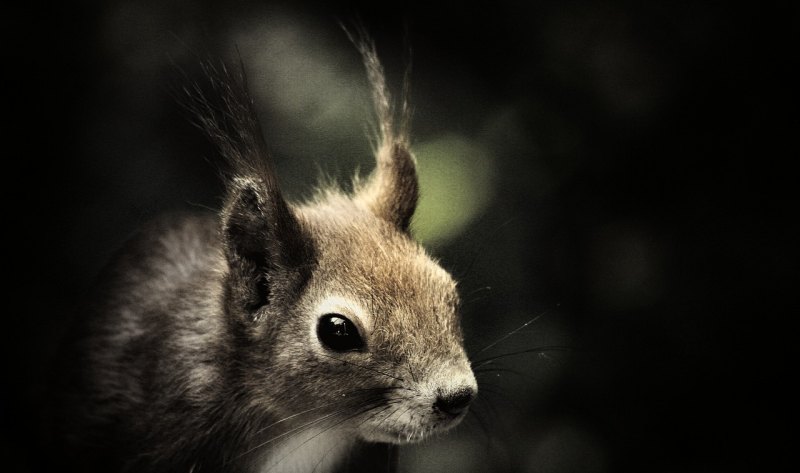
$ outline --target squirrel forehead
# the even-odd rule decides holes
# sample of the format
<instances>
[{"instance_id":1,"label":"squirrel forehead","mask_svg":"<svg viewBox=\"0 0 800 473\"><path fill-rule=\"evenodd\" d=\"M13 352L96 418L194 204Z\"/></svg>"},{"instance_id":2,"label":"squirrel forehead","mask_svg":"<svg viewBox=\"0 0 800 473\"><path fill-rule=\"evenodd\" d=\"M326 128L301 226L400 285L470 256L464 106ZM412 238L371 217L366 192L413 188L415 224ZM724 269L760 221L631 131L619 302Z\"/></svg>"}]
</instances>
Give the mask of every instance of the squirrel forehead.
<instances>
[{"instance_id":1,"label":"squirrel forehead","mask_svg":"<svg viewBox=\"0 0 800 473\"><path fill-rule=\"evenodd\" d=\"M303 214L307 228L317 247L317 265L313 279L321 286L334 292L358 298L367 305L379 307L382 313L436 313L442 316L442 312L453 313L457 302L456 284L452 277L431 258L419 244L387 222L358 207L337 205L307 209Z\"/></svg>"}]
</instances>

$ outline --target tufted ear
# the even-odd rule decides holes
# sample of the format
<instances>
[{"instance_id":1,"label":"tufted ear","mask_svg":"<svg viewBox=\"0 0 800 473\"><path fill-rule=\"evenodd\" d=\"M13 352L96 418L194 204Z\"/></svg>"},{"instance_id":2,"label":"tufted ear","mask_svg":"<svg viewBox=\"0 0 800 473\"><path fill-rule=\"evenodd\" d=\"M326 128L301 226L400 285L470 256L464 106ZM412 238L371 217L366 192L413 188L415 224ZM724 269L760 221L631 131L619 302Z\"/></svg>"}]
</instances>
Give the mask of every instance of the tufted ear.
<instances>
[{"instance_id":1,"label":"tufted ear","mask_svg":"<svg viewBox=\"0 0 800 473\"><path fill-rule=\"evenodd\" d=\"M375 152L376 168L366 181L357 185L355 198L364 204L376 215L394 224L403 231L407 231L417 203L419 192L415 161L410 149L409 129L411 113L407 98L409 81L406 75L401 105L399 125L395 123L395 106L387 87L383 68L378 59L374 44L362 34L359 39L349 36L360 51L371 87L374 107L378 122L378 142Z\"/></svg>"},{"instance_id":2,"label":"tufted ear","mask_svg":"<svg viewBox=\"0 0 800 473\"><path fill-rule=\"evenodd\" d=\"M394 224L403 231L407 231L418 200L418 184L414 159L409 149L405 144L391 141L382 144L376 152L376 168L365 183L358 187L356 198L361 201L377 216Z\"/></svg>"},{"instance_id":3,"label":"tufted ear","mask_svg":"<svg viewBox=\"0 0 800 473\"><path fill-rule=\"evenodd\" d=\"M207 62L204 66L211 90L209 94L198 85L184 89L187 99L185 104L193 114L196 123L214 143L228 164L228 188L225 206L220 215L221 235L228 268L226 291L226 306L236 319L258 320L266 312L261 308L290 303L290 298L298 292L309 278L315 255L312 241L281 194L273 166L268 154L253 101L248 92L243 68L230 70L223 64L216 66Z\"/></svg>"},{"instance_id":4,"label":"tufted ear","mask_svg":"<svg viewBox=\"0 0 800 473\"><path fill-rule=\"evenodd\" d=\"M277 304L281 305L288 304L310 277L310 267L313 260L313 250L310 239L303 231L300 224L278 191L269 189L261 179L254 177L237 177L232 180L227 203L221 217L223 243L228 266L226 296L229 309L236 317L257 320L263 316L265 307Z\"/></svg>"}]
</instances>

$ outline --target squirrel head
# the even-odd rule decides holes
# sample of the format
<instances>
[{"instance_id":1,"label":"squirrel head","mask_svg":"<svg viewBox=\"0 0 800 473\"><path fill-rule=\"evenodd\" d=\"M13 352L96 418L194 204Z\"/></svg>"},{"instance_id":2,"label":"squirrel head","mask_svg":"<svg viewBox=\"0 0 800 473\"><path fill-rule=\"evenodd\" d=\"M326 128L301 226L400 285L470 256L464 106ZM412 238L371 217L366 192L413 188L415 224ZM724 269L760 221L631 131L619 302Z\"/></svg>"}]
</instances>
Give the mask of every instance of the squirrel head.
<instances>
[{"instance_id":1,"label":"squirrel head","mask_svg":"<svg viewBox=\"0 0 800 473\"><path fill-rule=\"evenodd\" d=\"M362 440L398 443L414 441L455 426L464 416L478 388L463 346L456 281L411 237L409 226L418 198L418 184L408 131L410 110L404 97L399 113L393 105L373 43L363 39L354 41L362 55L371 87L378 123L375 170L366 180L356 180L352 194L331 188L321 190L313 201L297 205L287 203L281 195L242 72L212 70L212 83L222 98L223 110L216 110L201 96L197 103L201 124L231 164L226 203L220 215L220 229L226 263L223 302L237 359L237 367L249 408L267 410L276 418L316 409Z\"/></svg>"}]
</instances>

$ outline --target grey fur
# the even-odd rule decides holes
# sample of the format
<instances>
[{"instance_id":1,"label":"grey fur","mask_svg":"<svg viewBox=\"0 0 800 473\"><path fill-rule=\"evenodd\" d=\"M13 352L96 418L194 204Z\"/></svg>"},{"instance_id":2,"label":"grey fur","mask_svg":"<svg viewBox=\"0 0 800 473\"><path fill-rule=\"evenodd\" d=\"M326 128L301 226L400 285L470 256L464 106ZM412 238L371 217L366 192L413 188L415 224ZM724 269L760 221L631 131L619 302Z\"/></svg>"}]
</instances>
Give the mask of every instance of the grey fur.
<instances>
[{"instance_id":1,"label":"grey fur","mask_svg":"<svg viewBox=\"0 0 800 473\"><path fill-rule=\"evenodd\" d=\"M124 248L105 274L99 295L73 345L75 376L66 383L61 422L67 441L65 455L86 471L165 472L272 471L331 471L348 466L347 457L370 442L406 443L453 427L465 413L446 413L440 403L464 392L473 397L477 387L462 344L456 283L408 234L408 224L417 201L417 181L408 137L407 116L397 128L381 68L372 43L358 40L373 88L380 129L375 172L350 195L334 188L322 189L311 203L289 204L281 196L242 73L209 66L212 86L222 105L214 106L199 89L189 90L198 120L230 164L226 202L219 215L166 217L146 228ZM342 313L358 325L366 344L363 351L339 353L325 349L315 337L317 319L328 312ZM369 472L368 465L351 457L349 464Z\"/></svg>"}]
</instances>

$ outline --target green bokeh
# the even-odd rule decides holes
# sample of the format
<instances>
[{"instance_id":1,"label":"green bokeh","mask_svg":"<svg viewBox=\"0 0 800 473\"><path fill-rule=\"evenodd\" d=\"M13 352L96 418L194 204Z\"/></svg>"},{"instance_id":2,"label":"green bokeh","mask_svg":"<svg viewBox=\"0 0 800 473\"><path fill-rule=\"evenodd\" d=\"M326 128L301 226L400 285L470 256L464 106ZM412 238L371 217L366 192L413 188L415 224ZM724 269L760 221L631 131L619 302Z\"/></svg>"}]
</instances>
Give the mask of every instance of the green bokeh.
<instances>
[{"instance_id":1,"label":"green bokeh","mask_svg":"<svg viewBox=\"0 0 800 473\"><path fill-rule=\"evenodd\" d=\"M421 197L412 225L415 236L426 244L435 246L446 242L460 234L473 219L485 210L494 193L493 185L495 176L492 156L489 150L481 143L462 136L450 134L415 146L414 150L417 158Z\"/></svg>"}]
</instances>

